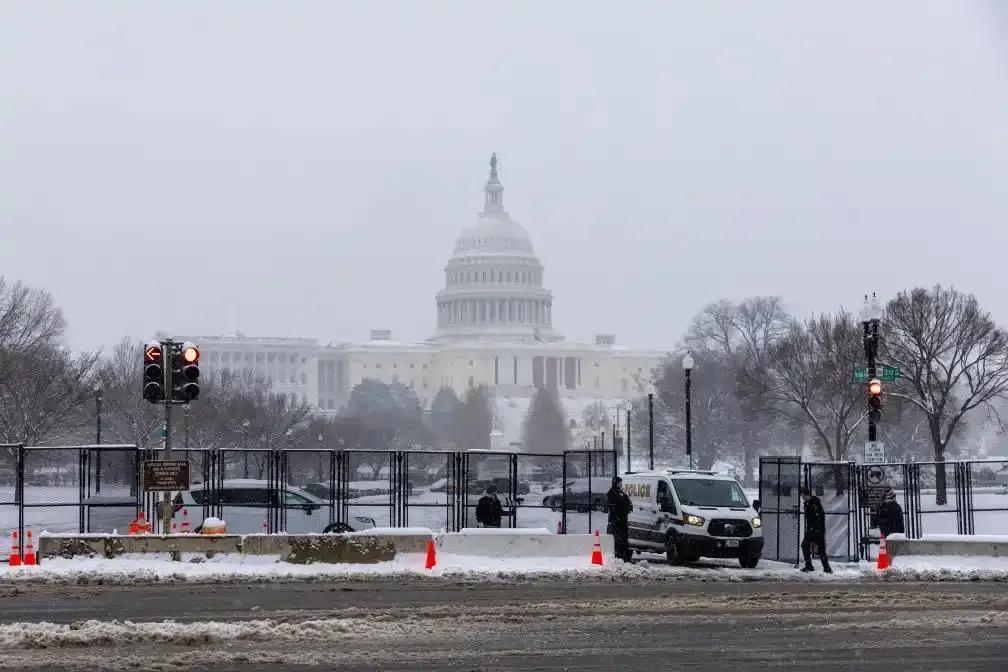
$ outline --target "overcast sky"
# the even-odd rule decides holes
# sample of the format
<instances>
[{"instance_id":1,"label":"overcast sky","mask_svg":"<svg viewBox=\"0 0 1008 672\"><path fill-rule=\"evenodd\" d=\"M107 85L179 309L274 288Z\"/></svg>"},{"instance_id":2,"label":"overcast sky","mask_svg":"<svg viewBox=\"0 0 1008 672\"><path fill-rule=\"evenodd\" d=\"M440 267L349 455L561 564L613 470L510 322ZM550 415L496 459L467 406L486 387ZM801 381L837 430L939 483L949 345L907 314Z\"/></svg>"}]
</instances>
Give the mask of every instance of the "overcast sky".
<instances>
[{"instance_id":1,"label":"overcast sky","mask_svg":"<svg viewBox=\"0 0 1008 672\"><path fill-rule=\"evenodd\" d=\"M570 340L613 331L621 343L671 348L701 304L723 297L779 293L796 314L850 307L870 288L885 297L914 284L950 283L975 294L1000 321L1008 322L1005 264L1008 216L1008 8L1001 2L508 2L35 2L0 2L0 275L49 289L64 308L74 347L107 347L125 335L144 339L157 331L315 337L323 342L365 339L370 328L390 328L397 339L424 339L435 330L435 298L457 234L481 209L489 155L498 152L507 210L530 231L554 297L554 324Z\"/></svg>"}]
</instances>

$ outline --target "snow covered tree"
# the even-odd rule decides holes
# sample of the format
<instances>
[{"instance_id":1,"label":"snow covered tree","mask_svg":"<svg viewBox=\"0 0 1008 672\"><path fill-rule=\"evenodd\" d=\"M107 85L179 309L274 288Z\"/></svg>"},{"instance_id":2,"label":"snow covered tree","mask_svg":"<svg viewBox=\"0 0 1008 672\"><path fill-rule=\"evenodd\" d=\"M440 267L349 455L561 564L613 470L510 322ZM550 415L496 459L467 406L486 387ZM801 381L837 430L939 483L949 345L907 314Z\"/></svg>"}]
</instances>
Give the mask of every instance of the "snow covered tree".
<instances>
[{"instance_id":1,"label":"snow covered tree","mask_svg":"<svg viewBox=\"0 0 1008 672\"><path fill-rule=\"evenodd\" d=\"M442 387L432 401L430 412L430 422L431 430L434 440L440 447L447 448L453 445L458 436L458 428L459 410L462 403L450 387Z\"/></svg>"},{"instance_id":2,"label":"snow covered tree","mask_svg":"<svg viewBox=\"0 0 1008 672\"><path fill-rule=\"evenodd\" d=\"M1008 333L996 326L988 312L982 311L974 295L965 295L955 289L936 286L931 289L918 288L900 293L887 306L882 324L884 339L884 358L901 368L903 377L890 388L890 394L907 400L918 408L925 418L936 464L937 505L945 504L947 500L946 470L944 464L948 447L965 416L978 408L994 410L994 402L1008 393Z\"/></svg>"},{"instance_id":3,"label":"snow covered tree","mask_svg":"<svg viewBox=\"0 0 1008 672\"><path fill-rule=\"evenodd\" d=\"M747 367L743 376L743 388L761 402L758 410L766 411L813 430L818 448L831 461L846 461L852 440L865 418L867 406L863 387L850 384L851 371L863 358L861 328L848 313L841 312L834 316L826 315L791 324L786 335L770 346L762 360Z\"/></svg>"},{"instance_id":4,"label":"snow covered tree","mask_svg":"<svg viewBox=\"0 0 1008 672\"><path fill-rule=\"evenodd\" d=\"M469 387L466 393L464 402L458 406L455 424L456 437L455 443L458 450L488 450L490 446L490 433L492 429L493 416L490 403L489 392L485 386Z\"/></svg>"},{"instance_id":5,"label":"snow covered tree","mask_svg":"<svg viewBox=\"0 0 1008 672\"><path fill-rule=\"evenodd\" d=\"M522 433L523 449L528 453L560 454L568 448L570 439L569 426L558 395L555 391L540 386L535 392L523 422Z\"/></svg>"},{"instance_id":6,"label":"snow covered tree","mask_svg":"<svg viewBox=\"0 0 1008 672\"><path fill-rule=\"evenodd\" d=\"M692 449L695 468L711 469L716 461L729 457L740 450L742 411L736 392L737 384L737 372L731 359L722 353L700 352L693 355L696 363L692 373L691 391ZM665 448L671 452L661 456L666 460L681 464L686 462L685 421L685 381L681 355L670 355L660 368L655 382L656 394L656 434L658 433L659 414L663 415L661 423L668 434ZM646 406L638 415L646 422ZM646 430L643 435L643 441L647 441Z\"/></svg>"},{"instance_id":7,"label":"snow covered tree","mask_svg":"<svg viewBox=\"0 0 1008 672\"><path fill-rule=\"evenodd\" d=\"M388 384L372 379L366 379L352 388L345 413L359 419L362 425L362 447L380 450L403 450L422 445L427 439L423 417L423 411L415 392L406 385L399 383Z\"/></svg>"},{"instance_id":8,"label":"snow covered tree","mask_svg":"<svg viewBox=\"0 0 1008 672\"><path fill-rule=\"evenodd\" d=\"M786 334L791 319L785 311L780 297L757 297L748 297L740 302L724 300L706 305L694 319L685 338L686 345L695 353L708 353L723 360L740 374L742 370L761 366L770 347ZM767 420L769 416L755 411L761 404L752 391L743 392L740 388L737 392L739 404L739 451L742 457L743 478L747 485L754 482L757 459L760 454L767 452L774 427Z\"/></svg>"}]
</instances>

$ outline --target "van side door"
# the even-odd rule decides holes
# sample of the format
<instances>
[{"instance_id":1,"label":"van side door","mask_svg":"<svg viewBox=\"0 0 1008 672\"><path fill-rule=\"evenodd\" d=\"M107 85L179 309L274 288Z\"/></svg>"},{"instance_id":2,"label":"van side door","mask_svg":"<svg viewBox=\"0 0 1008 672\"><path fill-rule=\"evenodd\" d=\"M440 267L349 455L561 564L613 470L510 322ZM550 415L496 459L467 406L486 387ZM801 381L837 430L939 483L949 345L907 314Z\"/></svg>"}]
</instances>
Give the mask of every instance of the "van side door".
<instances>
[{"instance_id":1,"label":"van side door","mask_svg":"<svg viewBox=\"0 0 1008 672\"><path fill-rule=\"evenodd\" d=\"M624 488L628 493L633 504L633 509L628 517L629 537L632 545L653 548L663 548L663 542L658 542L657 525L660 520L657 505L655 488L656 484L654 479L644 479L628 481L624 480Z\"/></svg>"}]
</instances>

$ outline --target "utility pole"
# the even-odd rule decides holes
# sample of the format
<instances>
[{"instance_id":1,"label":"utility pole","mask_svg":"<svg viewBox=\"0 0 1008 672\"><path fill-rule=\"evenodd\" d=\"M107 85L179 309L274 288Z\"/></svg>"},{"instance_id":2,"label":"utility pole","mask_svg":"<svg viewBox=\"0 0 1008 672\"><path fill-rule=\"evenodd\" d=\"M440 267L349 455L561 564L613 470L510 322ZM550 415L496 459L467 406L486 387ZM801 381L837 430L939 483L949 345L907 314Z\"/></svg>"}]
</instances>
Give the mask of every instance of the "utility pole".
<instances>
[{"instance_id":1,"label":"utility pole","mask_svg":"<svg viewBox=\"0 0 1008 672\"><path fill-rule=\"evenodd\" d=\"M164 352L168 356L164 357L165 364L163 368L165 381L164 386L165 393L164 398L165 430L163 460L169 460L171 448L171 410L173 403L173 362L175 342L168 340L162 343ZM162 534L168 534L171 529L171 521L172 515L170 493L165 491L162 498Z\"/></svg>"},{"instance_id":2,"label":"utility pole","mask_svg":"<svg viewBox=\"0 0 1008 672\"><path fill-rule=\"evenodd\" d=\"M691 372L695 365L695 360L688 351L681 362L684 370L685 388L685 413L686 435L686 449L689 465L689 469L693 470L692 441L691 405Z\"/></svg>"},{"instance_id":3,"label":"utility pole","mask_svg":"<svg viewBox=\"0 0 1008 672\"><path fill-rule=\"evenodd\" d=\"M630 402L627 400L626 411L626 442L627 464L627 468L626 473L631 473L631 410L632 406Z\"/></svg>"}]
</instances>

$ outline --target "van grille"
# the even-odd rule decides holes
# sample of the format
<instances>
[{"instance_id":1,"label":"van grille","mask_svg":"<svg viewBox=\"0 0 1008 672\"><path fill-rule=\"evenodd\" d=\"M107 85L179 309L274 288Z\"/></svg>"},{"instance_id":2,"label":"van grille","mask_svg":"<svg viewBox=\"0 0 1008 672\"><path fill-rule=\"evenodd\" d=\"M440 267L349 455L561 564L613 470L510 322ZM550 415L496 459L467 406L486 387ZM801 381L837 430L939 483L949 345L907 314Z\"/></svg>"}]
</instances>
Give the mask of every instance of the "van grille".
<instances>
[{"instance_id":1,"label":"van grille","mask_svg":"<svg viewBox=\"0 0 1008 672\"><path fill-rule=\"evenodd\" d=\"M711 536L726 537L735 537L742 538L752 536L752 529L750 523L744 520L730 519L712 519L708 526L708 532Z\"/></svg>"}]
</instances>

